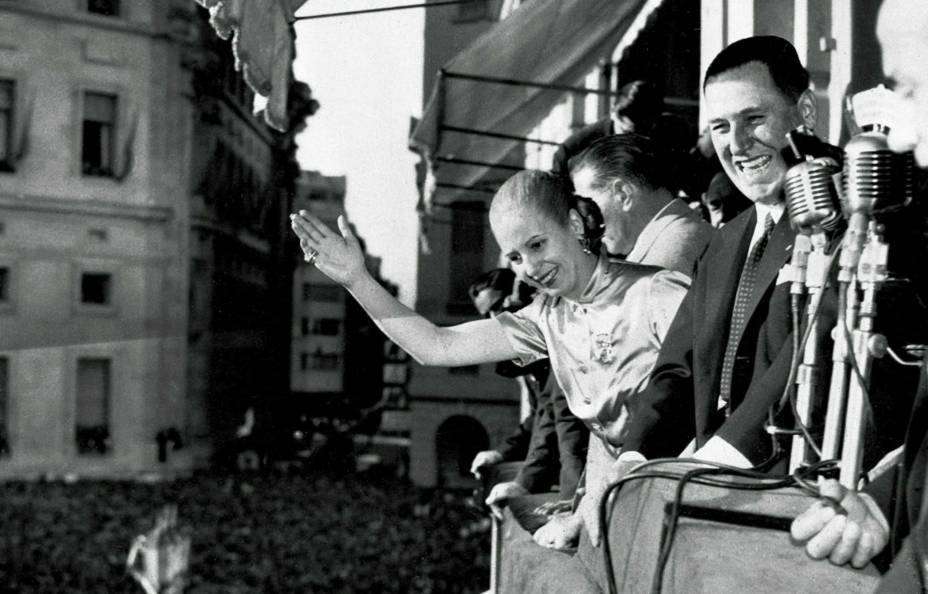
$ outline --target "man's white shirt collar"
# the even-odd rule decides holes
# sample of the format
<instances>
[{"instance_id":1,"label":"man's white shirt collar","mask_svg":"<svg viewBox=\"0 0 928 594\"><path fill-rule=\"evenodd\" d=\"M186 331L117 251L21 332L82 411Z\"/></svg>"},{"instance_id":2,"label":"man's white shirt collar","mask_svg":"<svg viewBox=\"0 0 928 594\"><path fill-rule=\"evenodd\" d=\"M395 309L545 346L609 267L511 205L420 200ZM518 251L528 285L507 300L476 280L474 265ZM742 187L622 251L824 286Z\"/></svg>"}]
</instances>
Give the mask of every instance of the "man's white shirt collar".
<instances>
[{"instance_id":1,"label":"man's white shirt collar","mask_svg":"<svg viewBox=\"0 0 928 594\"><path fill-rule=\"evenodd\" d=\"M764 222L768 214L770 215L776 225L784 214L785 210L785 202L779 202L775 204L769 204L755 203L754 207L757 213L755 226L751 241L751 245L757 242L764 233Z\"/></svg>"}]
</instances>

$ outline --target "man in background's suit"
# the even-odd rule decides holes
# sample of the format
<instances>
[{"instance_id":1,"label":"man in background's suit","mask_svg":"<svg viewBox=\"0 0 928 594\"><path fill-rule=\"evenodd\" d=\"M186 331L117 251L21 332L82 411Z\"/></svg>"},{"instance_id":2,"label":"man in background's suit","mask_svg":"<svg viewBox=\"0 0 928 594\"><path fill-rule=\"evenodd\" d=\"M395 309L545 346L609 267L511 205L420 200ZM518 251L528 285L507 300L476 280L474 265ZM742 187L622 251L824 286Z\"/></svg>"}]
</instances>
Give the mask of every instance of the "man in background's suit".
<instances>
[{"instance_id":1,"label":"man in background's suit","mask_svg":"<svg viewBox=\"0 0 928 594\"><path fill-rule=\"evenodd\" d=\"M632 262L657 266L692 276L696 261L701 256L713 235L714 229L684 202L674 195L661 148L653 141L638 134L619 134L601 138L576 157L571 169L571 179L577 194L592 199L601 210L605 226L603 243L610 255L622 257Z\"/></svg>"}]
</instances>

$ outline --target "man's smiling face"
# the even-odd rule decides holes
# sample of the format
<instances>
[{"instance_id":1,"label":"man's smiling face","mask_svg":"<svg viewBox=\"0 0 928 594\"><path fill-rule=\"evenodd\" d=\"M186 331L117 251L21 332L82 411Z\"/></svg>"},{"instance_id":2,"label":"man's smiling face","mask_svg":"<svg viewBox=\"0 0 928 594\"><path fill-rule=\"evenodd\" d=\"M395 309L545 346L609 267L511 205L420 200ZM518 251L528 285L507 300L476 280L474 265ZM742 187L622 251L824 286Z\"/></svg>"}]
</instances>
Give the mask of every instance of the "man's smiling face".
<instances>
[{"instance_id":1,"label":"man's smiling face","mask_svg":"<svg viewBox=\"0 0 928 594\"><path fill-rule=\"evenodd\" d=\"M705 104L712 141L726 173L740 191L754 202L775 203L782 199L781 192L788 168L779 151L787 146L786 133L802 124L811 125L815 122L803 121L798 104L782 92L775 84L766 66L759 62L751 62L711 77L705 85Z\"/></svg>"}]
</instances>

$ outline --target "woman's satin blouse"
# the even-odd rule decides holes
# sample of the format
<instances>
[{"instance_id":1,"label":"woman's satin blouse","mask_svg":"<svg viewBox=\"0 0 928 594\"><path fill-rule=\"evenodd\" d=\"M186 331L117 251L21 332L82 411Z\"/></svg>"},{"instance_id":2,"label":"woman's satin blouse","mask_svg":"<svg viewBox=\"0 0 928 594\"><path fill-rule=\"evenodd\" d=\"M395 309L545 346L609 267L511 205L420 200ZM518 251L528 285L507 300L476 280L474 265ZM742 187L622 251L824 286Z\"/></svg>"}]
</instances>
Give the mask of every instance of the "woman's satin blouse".
<instances>
[{"instance_id":1,"label":"woman's satin blouse","mask_svg":"<svg viewBox=\"0 0 928 594\"><path fill-rule=\"evenodd\" d=\"M595 432L615 444L619 441L627 416L625 404L646 386L664 337L691 281L684 274L610 258L604 255L598 261L591 280L576 302L539 293L528 306L514 313L505 312L497 317L522 366L548 356L551 361L551 368L566 395L571 411Z\"/></svg>"}]
</instances>

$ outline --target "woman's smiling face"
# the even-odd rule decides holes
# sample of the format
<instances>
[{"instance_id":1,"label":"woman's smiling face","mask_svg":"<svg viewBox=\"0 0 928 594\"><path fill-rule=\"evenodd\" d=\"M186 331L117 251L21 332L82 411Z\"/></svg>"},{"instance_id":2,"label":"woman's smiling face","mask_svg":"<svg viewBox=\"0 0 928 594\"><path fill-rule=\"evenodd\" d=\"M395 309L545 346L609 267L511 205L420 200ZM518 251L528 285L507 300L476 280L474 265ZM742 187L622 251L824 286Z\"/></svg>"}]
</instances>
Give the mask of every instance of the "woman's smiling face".
<instances>
[{"instance_id":1,"label":"woman's smiling face","mask_svg":"<svg viewBox=\"0 0 928 594\"><path fill-rule=\"evenodd\" d=\"M491 210L490 221L493 232L502 252L515 272L533 286L549 295L576 301L589 282L597 259L583 251L578 239L583 233L583 225L578 214L571 209L568 221L560 222L534 208L516 205L512 205L507 208Z\"/></svg>"}]
</instances>

